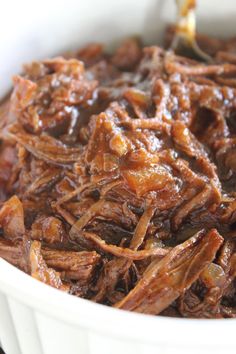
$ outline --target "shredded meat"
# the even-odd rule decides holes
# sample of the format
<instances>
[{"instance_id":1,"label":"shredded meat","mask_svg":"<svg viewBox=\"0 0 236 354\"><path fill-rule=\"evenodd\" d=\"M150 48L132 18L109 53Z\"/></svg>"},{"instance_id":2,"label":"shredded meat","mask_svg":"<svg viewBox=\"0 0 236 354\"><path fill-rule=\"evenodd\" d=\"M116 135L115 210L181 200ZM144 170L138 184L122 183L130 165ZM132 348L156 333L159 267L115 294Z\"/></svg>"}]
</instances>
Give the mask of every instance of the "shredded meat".
<instances>
[{"instance_id":1,"label":"shredded meat","mask_svg":"<svg viewBox=\"0 0 236 354\"><path fill-rule=\"evenodd\" d=\"M0 257L42 282L77 296L118 308L156 315L208 318L236 317L236 119L236 70L235 39L220 40L197 35L198 45L213 58L213 63L206 64L187 56L188 53L176 53L156 46L144 47L137 38L129 38L111 54L106 53L102 44L96 43L57 58L35 62L24 66L23 74L13 77L13 90L0 109ZM169 27L166 37L167 47L174 35L174 27Z\"/></svg>"},{"instance_id":2,"label":"shredded meat","mask_svg":"<svg viewBox=\"0 0 236 354\"><path fill-rule=\"evenodd\" d=\"M199 276L202 270L214 259L216 252L222 243L223 239L219 236L215 230L211 230L207 235L201 232L186 241L182 244L177 246L161 261L154 260L145 271L142 277L135 287L120 303L116 304L116 307L130 310L134 310L138 312L153 314L158 314L172 303L184 291L186 291Z\"/></svg>"}]
</instances>

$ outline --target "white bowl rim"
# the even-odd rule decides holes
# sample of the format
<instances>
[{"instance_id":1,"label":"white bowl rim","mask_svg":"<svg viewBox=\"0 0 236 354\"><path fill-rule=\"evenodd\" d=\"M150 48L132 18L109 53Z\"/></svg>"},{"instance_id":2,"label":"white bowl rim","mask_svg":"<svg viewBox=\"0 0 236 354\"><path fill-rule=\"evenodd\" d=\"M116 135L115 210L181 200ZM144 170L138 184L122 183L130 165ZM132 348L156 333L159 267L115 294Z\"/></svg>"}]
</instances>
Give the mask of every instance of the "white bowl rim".
<instances>
[{"instance_id":1,"label":"white bowl rim","mask_svg":"<svg viewBox=\"0 0 236 354\"><path fill-rule=\"evenodd\" d=\"M42 283L36 280L0 258L0 290L8 296L28 306L33 307L37 311L73 325L83 327L107 335L140 341L148 341L151 343L165 343L172 342L178 345L187 344L193 344L193 340L196 345L222 346L226 347L233 344L236 320L234 319L187 319L145 315L112 308L107 306L94 303L92 301L79 298L65 293ZM214 335L214 341L211 340Z\"/></svg>"}]
</instances>

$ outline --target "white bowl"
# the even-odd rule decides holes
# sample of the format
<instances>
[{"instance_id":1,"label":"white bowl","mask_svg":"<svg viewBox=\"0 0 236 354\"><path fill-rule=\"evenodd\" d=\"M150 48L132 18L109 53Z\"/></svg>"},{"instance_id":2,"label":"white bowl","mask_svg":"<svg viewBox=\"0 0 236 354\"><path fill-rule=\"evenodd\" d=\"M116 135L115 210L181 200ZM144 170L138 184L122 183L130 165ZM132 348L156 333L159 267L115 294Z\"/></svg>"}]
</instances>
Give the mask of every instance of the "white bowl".
<instances>
[{"instance_id":1,"label":"white bowl","mask_svg":"<svg viewBox=\"0 0 236 354\"><path fill-rule=\"evenodd\" d=\"M0 259L0 341L7 354L147 354L185 354L194 353L208 354L236 353L235 336L236 320L198 320L166 318L137 314L111 308L68 295L39 282ZM83 0L49 0L45 1L7 0L1 8L0 33L0 96L4 96L10 85L11 75L20 70L22 62L53 55L87 42L95 41L110 42L131 34L142 34L147 43L155 43L160 40L165 24L175 16L174 0ZM199 5L199 31L222 36L234 34L236 7L235 0L200 0Z\"/></svg>"}]
</instances>

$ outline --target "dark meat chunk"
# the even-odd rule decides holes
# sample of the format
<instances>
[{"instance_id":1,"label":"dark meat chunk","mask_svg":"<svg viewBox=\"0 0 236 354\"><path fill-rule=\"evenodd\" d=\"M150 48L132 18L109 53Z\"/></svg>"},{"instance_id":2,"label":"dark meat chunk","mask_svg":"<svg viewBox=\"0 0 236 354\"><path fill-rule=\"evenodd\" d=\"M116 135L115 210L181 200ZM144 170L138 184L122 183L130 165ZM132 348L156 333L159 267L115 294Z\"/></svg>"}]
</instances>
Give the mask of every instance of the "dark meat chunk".
<instances>
[{"instance_id":1,"label":"dark meat chunk","mask_svg":"<svg viewBox=\"0 0 236 354\"><path fill-rule=\"evenodd\" d=\"M63 226L63 224L61 220L52 216L44 217L46 216L39 216L34 222L31 227L31 238L34 240L44 241L46 243L50 244L63 242L64 238L66 237L65 234L65 230Z\"/></svg>"},{"instance_id":2,"label":"dark meat chunk","mask_svg":"<svg viewBox=\"0 0 236 354\"><path fill-rule=\"evenodd\" d=\"M22 237L23 236L25 232L24 219L24 213L23 206L21 202L17 196L12 196L9 200L5 202L0 212L0 224L3 229L4 235L7 239L15 240Z\"/></svg>"},{"instance_id":3,"label":"dark meat chunk","mask_svg":"<svg viewBox=\"0 0 236 354\"><path fill-rule=\"evenodd\" d=\"M11 189L11 185L13 181L14 171L14 166L17 160L16 152L15 149L14 145L12 146L9 142L5 142L0 145L0 201L2 202L6 200L9 195L8 190Z\"/></svg>"},{"instance_id":4,"label":"dark meat chunk","mask_svg":"<svg viewBox=\"0 0 236 354\"><path fill-rule=\"evenodd\" d=\"M41 281L51 286L64 291L69 291L69 284L64 284L61 279L60 274L53 269L48 267L42 256L41 251L41 245L39 241L33 241L30 248L29 257L31 272L32 277Z\"/></svg>"},{"instance_id":5,"label":"dark meat chunk","mask_svg":"<svg viewBox=\"0 0 236 354\"><path fill-rule=\"evenodd\" d=\"M113 64L122 70L132 70L135 65L137 65L141 57L142 50L141 49L141 45L138 39L132 38L125 40L116 50L116 51L113 56L112 59Z\"/></svg>"},{"instance_id":6,"label":"dark meat chunk","mask_svg":"<svg viewBox=\"0 0 236 354\"><path fill-rule=\"evenodd\" d=\"M28 260L24 251L24 248L22 243L15 244L11 241L0 238L0 257L22 270L26 272L28 272L28 268L29 264Z\"/></svg>"},{"instance_id":7,"label":"dark meat chunk","mask_svg":"<svg viewBox=\"0 0 236 354\"><path fill-rule=\"evenodd\" d=\"M57 250L46 248L42 249L42 255L44 259L48 266L53 268L61 272L61 273L64 278L76 280L80 281L80 285L83 282L88 282L91 278L93 274L95 268L100 260L100 256L95 252L79 252L69 251Z\"/></svg>"}]
</instances>

